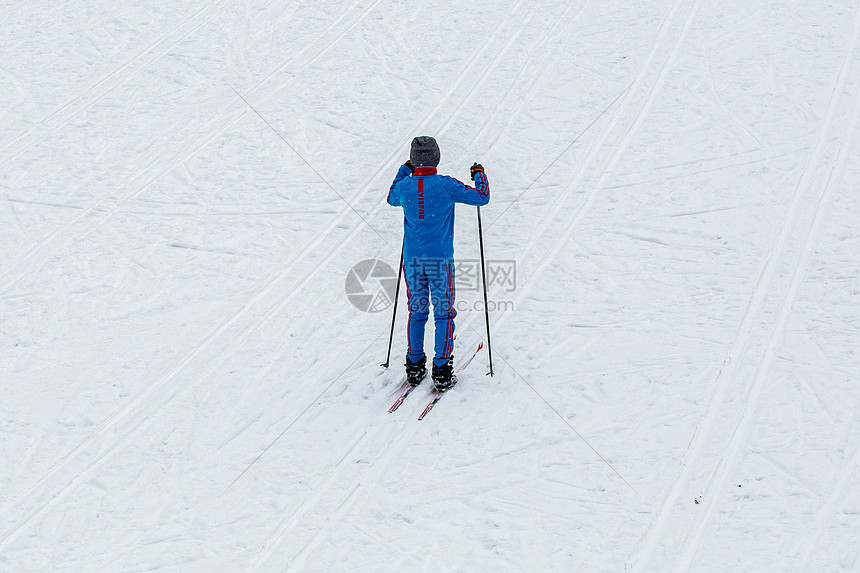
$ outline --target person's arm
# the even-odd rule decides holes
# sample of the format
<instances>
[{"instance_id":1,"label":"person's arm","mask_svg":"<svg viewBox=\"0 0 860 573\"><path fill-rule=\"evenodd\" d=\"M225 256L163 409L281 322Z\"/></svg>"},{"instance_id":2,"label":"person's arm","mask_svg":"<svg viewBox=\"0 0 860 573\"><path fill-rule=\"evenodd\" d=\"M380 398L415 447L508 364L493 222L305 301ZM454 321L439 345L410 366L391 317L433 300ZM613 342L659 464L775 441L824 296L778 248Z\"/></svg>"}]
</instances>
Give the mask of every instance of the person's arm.
<instances>
[{"instance_id":1,"label":"person's arm","mask_svg":"<svg viewBox=\"0 0 860 573\"><path fill-rule=\"evenodd\" d=\"M471 170L473 179L475 183L475 187L467 185L452 177L444 176L442 180L451 197L455 202L478 206L482 206L488 204L490 197L490 189L489 182L485 174L482 166L475 164Z\"/></svg>"},{"instance_id":2,"label":"person's arm","mask_svg":"<svg viewBox=\"0 0 860 573\"><path fill-rule=\"evenodd\" d=\"M387 202L393 206L400 206L399 196L394 190L399 182L412 174L413 170L411 162L407 161L400 167L394 180L390 187Z\"/></svg>"}]
</instances>

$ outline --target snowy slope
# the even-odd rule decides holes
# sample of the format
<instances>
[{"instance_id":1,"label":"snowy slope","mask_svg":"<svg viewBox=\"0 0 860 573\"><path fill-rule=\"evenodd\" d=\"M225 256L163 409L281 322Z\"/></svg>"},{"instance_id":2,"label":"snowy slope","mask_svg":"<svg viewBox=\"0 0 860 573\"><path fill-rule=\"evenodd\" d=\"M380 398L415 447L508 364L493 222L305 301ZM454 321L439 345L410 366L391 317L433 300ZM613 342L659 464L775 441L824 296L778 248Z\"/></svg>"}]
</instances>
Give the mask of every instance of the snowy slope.
<instances>
[{"instance_id":1,"label":"snowy slope","mask_svg":"<svg viewBox=\"0 0 860 573\"><path fill-rule=\"evenodd\" d=\"M5 2L0 9L0 571L860 571L860 199L860 5L856 2L697 0L610 2L426 2L416 6L383 0L303 2ZM391 370L382 369L391 314L359 312L343 293L346 274L360 260L378 258L397 266L402 216L384 203L387 189L414 135L435 135L442 149L441 171L465 180L473 160L486 165L493 199L482 211L487 258L516 263L516 285L491 286L495 375L489 379L485 351L426 420L415 420L427 397L423 388L394 414L386 414L402 375L405 317L400 311ZM475 209L463 206L458 211L456 253L464 261L478 258ZM461 310L455 356L465 358L484 336L483 313ZM459 298L471 306L481 293L460 289Z\"/></svg>"}]
</instances>

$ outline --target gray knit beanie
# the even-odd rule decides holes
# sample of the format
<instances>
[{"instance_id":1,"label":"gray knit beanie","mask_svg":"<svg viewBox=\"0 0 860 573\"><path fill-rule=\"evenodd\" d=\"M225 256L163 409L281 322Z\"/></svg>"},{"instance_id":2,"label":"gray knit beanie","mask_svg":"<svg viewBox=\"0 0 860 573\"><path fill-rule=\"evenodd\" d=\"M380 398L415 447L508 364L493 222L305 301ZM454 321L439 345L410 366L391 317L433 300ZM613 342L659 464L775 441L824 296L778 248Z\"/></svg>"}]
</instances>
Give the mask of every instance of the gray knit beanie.
<instances>
[{"instance_id":1,"label":"gray knit beanie","mask_svg":"<svg viewBox=\"0 0 860 573\"><path fill-rule=\"evenodd\" d=\"M440 159L440 153L438 145L434 138L429 136L419 136L412 139L410 154L410 161L414 167L430 166L434 167L438 166Z\"/></svg>"}]
</instances>

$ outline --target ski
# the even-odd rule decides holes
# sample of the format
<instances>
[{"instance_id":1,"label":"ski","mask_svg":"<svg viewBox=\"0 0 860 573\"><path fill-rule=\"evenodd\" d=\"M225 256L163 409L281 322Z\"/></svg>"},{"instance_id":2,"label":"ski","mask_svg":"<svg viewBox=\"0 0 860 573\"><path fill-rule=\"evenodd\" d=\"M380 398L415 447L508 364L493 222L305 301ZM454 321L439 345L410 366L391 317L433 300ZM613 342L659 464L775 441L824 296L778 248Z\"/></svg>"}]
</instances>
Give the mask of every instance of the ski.
<instances>
[{"instance_id":1,"label":"ski","mask_svg":"<svg viewBox=\"0 0 860 573\"><path fill-rule=\"evenodd\" d=\"M432 398L420 415L419 415L418 420L423 420L426 415L431 411L446 393L458 383L457 375L463 372L467 366L471 363L483 347L483 342L481 342L471 356L457 369L453 378L453 382L452 386L442 391L434 389L431 393Z\"/></svg>"},{"instance_id":2,"label":"ski","mask_svg":"<svg viewBox=\"0 0 860 573\"><path fill-rule=\"evenodd\" d=\"M403 403L406 399L418 385L412 385L407 382L406 378L404 378L401 384L401 392L396 400L388 410L389 413L392 413L398 409ZM426 378L426 371L424 376Z\"/></svg>"},{"instance_id":3,"label":"ski","mask_svg":"<svg viewBox=\"0 0 860 573\"><path fill-rule=\"evenodd\" d=\"M402 405L409 396L418 386L409 385L404 379L401 385L400 393L394 403L389 407L388 412L393 413ZM461 373L474 359L483 348L483 342L480 342L474 352L457 368L455 375ZM427 407L419 419L423 419L424 415L438 402L444 392L439 392L434 389L432 392L434 399L431 406Z\"/></svg>"},{"instance_id":4,"label":"ski","mask_svg":"<svg viewBox=\"0 0 860 573\"><path fill-rule=\"evenodd\" d=\"M417 386L413 386L406 383L405 378L401 385L401 390L398 397L388 410L389 413L393 413L398 409ZM481 342L471 356L458 368L457 373L461 372L475 357L483 347L483 342Z\"/></svg>"},{"instance_id":5,"label":"ski","mask_svg":"<svg viewBox=\"0 0 860 573\"><path fill-rule=\"evenodd\" d=\"M426 415L430 412L446 393L457 384L457 379L456 374L453 378L453 382L452 386L445 390L441 391L434 389L431 394L433 397L419 416L417 420L423 420Z\"/></svg>"},{"instance_id":6,"label":"ski","mask_svg":"<svg viewBox=\"0 0 860 573\"><path fill-rule=\"evenodd\" d=\"M468 359L456 370L455 374L459 374L472 362L477 355L483 348L483 342L480 342L476 349Z\"/></svg>"},{"instance_id":7,"label":"ski","mask_svg":"<svg viewBox=\"0 0 860 573\"><path fill-rule=\"evenodd\" d=\"M410 385L404 381L402 385L402 391L397 399L388 410L389 413L392 413L398 409L417 386Z\"/></svg>"}]
</instances>

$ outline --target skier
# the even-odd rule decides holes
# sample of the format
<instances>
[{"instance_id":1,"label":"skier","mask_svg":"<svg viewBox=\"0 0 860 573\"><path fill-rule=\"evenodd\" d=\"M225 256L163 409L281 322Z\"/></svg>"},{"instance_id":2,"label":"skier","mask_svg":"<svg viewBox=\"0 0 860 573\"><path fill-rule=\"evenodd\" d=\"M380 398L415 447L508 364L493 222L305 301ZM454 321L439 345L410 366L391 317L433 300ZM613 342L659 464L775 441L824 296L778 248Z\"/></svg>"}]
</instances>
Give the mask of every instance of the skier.
<instances>
[{"instance_id":1,"label":"skier","mask_svg":"<svg viewBox=\"0 0 860 573\"><path fill-rule=\"evenodd\" d=\"M391 206L401 206L404 213L403 273L406 281L409 315L407 330L408 346L405 364L408 384L419 385L426 374L426 356L424 352L424 329L429 316L429 304L432 300L435 325L435 355L433 360L432 377L435 388L440 391L448 390L456 381L453 376L453 346L455 307L453 240L455 202L479 206L489 203L489 183L482 166L475 162L470 170L475 187L469 186L451 177L437 174L437 168L440 158L439 146L433 137L419 136L412 140L409 160L401 166L390 188L387 201Z\"/></svg>"}]
</instances>

